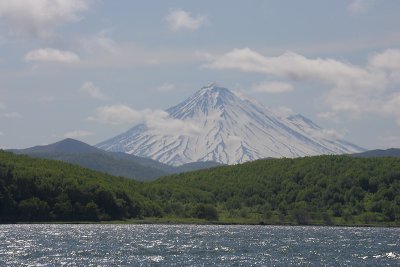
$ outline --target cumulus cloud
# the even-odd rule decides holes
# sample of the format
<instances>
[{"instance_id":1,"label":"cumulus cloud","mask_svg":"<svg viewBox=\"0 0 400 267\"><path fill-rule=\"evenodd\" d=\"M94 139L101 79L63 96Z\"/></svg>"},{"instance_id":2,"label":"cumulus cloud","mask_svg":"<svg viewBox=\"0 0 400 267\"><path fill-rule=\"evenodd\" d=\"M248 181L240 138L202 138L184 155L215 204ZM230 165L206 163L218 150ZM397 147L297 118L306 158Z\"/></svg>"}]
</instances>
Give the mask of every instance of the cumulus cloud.
<instances>
[{"instance_id":1,"label":"cumulus cloud","mask_svg":"<svg viewBox=\"0 0 400 267\"><path fill-rule=\"evenodd\" d=\"M159 117L166 117L169 115L165 111L159 110L143 109L145 110L137 110L133 109L126 105L110 105L97 108L94 117L89 117L89 120L98 122L106 124L115 124L113 125L124 124L138 123L142 122L148 118Z\"/></svg>"},{"instance_id":2,"label":"cumulus cloud","mask_svg":"<svg viewBox=\"0 0 400 267\"><path fill-rule=\"evenodd\" d=\"M71 138L76 139L91 136L95 134L93 133L88 131L82 130L77 130L69 132L68 132L64 134L64 137L67 138Z\"/></svg>"},{"instance_id":3,"label":"cumulus cloud","mask_svg":"<svg viewBox=\"0 0 400 267\"><path fill-rule=\"evenodd\" d=\"M348 133L348 130L346 129L336 130L338 129L327 129L317 128L319 129L311 128L303 128L302 130L310 136L320 139L326 139L330 140L334 139L339 140L343 140Z\"/></svg>"},{"instance_id":4,"label":"cumulus cloud","mask_svg":"<svg viewBox=\"0 0 400 267\"><path fill-rule=\"evenodd\" d=\"M210 61L215 59L215 56L212 54L208 52L196 50L194 54L197 59L204 61Z\"/></svg>"},{"instance_id":5,"label":"cumulus cloud","mask_svg":"<svg viewBox=\"0 0 400 267\"><path fill-rule=\"evenodd\" d=\"M155 134L172 135L197 135L201 133L202 129L195 123L168 117L164 117L154 116L156 117L146 118L145 123L150 130Z\"/></svg>"},{"instance_id":6,"label":"cumulus cloud","mask_svg":"<svg viewBox=\"0 0 400 267\"><path fill-rule=\"evenodd\" d=\"M381 106L381 110L387 115L392 116L390 115L394 115L397 119L396 121L399 126L400 124L400 93L396 93L391 96L391 97L385 104Z\"/></svg>"},{"instance_id":7,"label":"cumulus cloud","mask_svg":"<svg viewBox=\"0 0 400 267\"><path fill-rule=\"evenodd\" d=\"M351 0L348 6L348 10L353 14L360 14L365 13L372 8L373 5L375 1L373 0Z\"/></svg>"},{"instance_id":8,"label":"cumulus cloud","mask_svg":"<svg viewBox=\"0 0 400 267\"><path fill-rule=\"evenodd\" d=\"M202 26L206 21L207 23L207 17L202 15L199 15L195 17L190 14L190 13L185 11L181 9L176 9L178 10L173 10L167 15L165 19L167 22L171 30L175 31L184 30L188 30L192 31L196 30Z\"/></svg>"},{"instance_id":9,"label":"cumulus cloud","mask_svg":"<svg viewBox=\"0 0 400 267\"><path fill-rule=\"evenodd\" d=\"M285 118L289 116L294 114L293 110L290 108L285 106L281 106L279 107L274 109L274 112L281 116L281 117L285 117Z\"/></svg>"},{"instance_id":10,"label":"cumulus cloud","mask_svg":"<svg viewBox=\"0 0 400 267\"><path fill-rule=\"evenodd\" d=\"M54 28L59 25L67 22L79 20L79 13L87 9L87 5L84 0L0 0L0 18L9 26L10 30L14 33L40 37L45 37L51 35Z\"/></svg>"},{"instance_id":11,"label":"cumulus cloud","mask_svg":"<svg viewBox=\"0 0 400 267\"><path fill-rule=\"evenodd\" d=\"M101 92L99 88L94 85L91 81L87 81L81 86L80 91L81 91L87 94L91 97L95 99L97 99L104 100L108 98Z\"/></svg>"},{"instance_id":12,"label":"cumulus cloud","mask_svg":"<svg viewBox=\"0 0 400 267\"><path fill-rule=\"evenodd\" d=\"M107 36L108 31L106 30L102 30L94 35L80 39L79 44L87 54L100 54L105 52L114 56L120 54L120 48L116 42L114 40Z\"/></svg>"},{"instance_id":13,"label":"cumulus cloud","mask_svg":"<svg viewBox=\"0 0 400 267\"><path fill-rule=\"evenodd\" d=\"M292 52L287 52L281 55L273 57L268 57L260 54L248 48L242 49L235 49L217 58L205 66L212 69L225 70L234 70L248 72L261 73L270 76L275 76L294 81L299 81L316 82L319 86L324 85L328 87L323 99L325 104L329 106L332 112L344 112L356 116L371 112L395 117L399 121L400 115L393 107L398 103L392 104L397 99L388 89L394 86L400 84L400 67L396 60L400 54L400 50L390 49L372 56L369 60L366 66L356 66L349 63L329 58L324 59L320 58L311 59Z\"/></svg>"},{"instance_id":14,"label":"cumulus cloud","mask_svg":"<svg viewBox=\"0 0 400 267\"><path fill-rule=\"evenodd\" d=\"M164 92L169 92L174 90L175 88L176 87L172 84L168 83L164 83L158 87L157 90L157 91Z\"/></svg>"},{"instance_id":15,"label":"cumulus cloud","mask_svg":"<svg viewBox=\"0 0 400 267\"><path fill-rule=\"evenodd\" d=\"M334 112L329 111L327 112L318 113L317 116L319 118L332 121L337 122L339 121L338 115Z\"/></svg>"},{"instance_id":16,"label":"cumulus cloud","mask_svg":"<svg viewBox=\"0 0 400 267\"><path fill-rule=\"evenodd\" d=\"M227 146L228 147L240 147L240 146L243 141L242 137L238 136L230 135L228 135L225 141L225 143Z\"/></svg>"},{"instance_id":17,"label":"cumulus cloud","mask_svg":"<svg viewBox=\"0 0 400 267\"><path fill-rule=\"evenodd\" d=\"M71 63L78 62L80 59L78 55L70 51L64 51L56 49L48 48L44 48L42 49L32 50L25 55L25 61L30 62L43 62L64 63Z\"/></svg>"},{"instance_id":18,"label":"cumulus cloud","mask_svg":"<svg viewBox=\"0 0 400 267\"><path fill-rule=\"evenodd\" d=\"M292 52L288 52L276 57L266 57L248 48L242 49L234 49L218 58L210 64L205 66L209 68L222 70L227 69L238 70L248 72L255 72L278 76L288 78L295 80L306 80L328 82L336 86L345 86L375 88L377 84L382 83L385 85L385 76L380 73L372 72L368 70L332 59L309 59L301 55Z\"/></svg>"},{"instance_id":19,"label":"cumulus cloud","mask_svg":"<svg viewBox=\"0 0 400 267\"><path fill-rule=\"evenodd\" d=\"M400 50L392 49L388 49L381 53L377 53L370 57L369 61L369 65L373 67L385 69L390 70L400 70Z\"/></svg>"},{"instance_id":20,"label":"cumulus cloud","mask_svg":"<svg viewBox=\"0 0 400 267\"><path fill-rule=\"evenodd\" d=\"M136 110L124 105L111 105L102 107L96 109L95 116L87 118L90 121L94 121L106 124L117 125L139 123L145 123L148 128L155 133L168 135L193 134L198 134L201 130L196 124L190 123L182 120L171 118L168 113L162 110L150 110L152 109Z\"/></svg>"},{"instance_id":21,"label":"cumulus cloud","mask_svg":"<svg viewBox=\"0 0 400 267\"><path fill-rule=\"evenodd\" d=\"M339 131L335 129L323 129L321 130L316 132L317 136L319 133L320 137L328 139L342 139L348 134L348 130L347 129L343 129Z\"/></svg>"},{"instance_id":22,"label":"cumulus cloud","mask_svg":"<svg viewBox=\"0 0 400 267\"><path fill-rule=\"evenodd\" d=\"M288 83L282 82L264 82L262 83L261 83L254 85L252 89L254 92L269 93L275 94L287 92L291 91L294 89L292 85Z\"/></svg>"}]
</instances>

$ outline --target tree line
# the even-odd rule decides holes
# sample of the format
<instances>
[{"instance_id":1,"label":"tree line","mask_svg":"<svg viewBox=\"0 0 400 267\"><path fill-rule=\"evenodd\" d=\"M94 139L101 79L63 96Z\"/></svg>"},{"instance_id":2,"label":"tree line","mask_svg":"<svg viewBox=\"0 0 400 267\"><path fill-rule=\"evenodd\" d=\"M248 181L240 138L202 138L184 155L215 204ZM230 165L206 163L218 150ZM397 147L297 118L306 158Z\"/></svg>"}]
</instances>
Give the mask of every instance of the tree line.
<instances>
[{"instance_id":1,"label":"tree line","mask_svg":"<svg viewBox=\"0 0 400 267\"><path fill-rule=\"evenodd\" d=\"M341 224L354 225L359 224L400 225L400 158L354 158L347 156L321 156L290 159L266 159L233 166L223 166L210 169L168 176L152 182L141 182L120 177L115 177L62 162L15 155L11 153L0 151L0 222L47 221L100 221L151 218L198 218L203 220L238 223L295 224Z\"/></svg>"}]
</instances>

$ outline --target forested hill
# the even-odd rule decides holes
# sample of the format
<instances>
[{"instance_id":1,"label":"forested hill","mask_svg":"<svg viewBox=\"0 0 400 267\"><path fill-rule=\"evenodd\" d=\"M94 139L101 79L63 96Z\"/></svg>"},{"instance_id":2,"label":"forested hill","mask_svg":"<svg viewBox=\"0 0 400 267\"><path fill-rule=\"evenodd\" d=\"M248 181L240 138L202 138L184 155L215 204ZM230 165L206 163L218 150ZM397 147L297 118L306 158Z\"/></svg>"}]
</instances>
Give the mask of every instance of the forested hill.
<instances>
[{"instance_id":1,"label":"forested hill","mask_svg":"<svg viewBox=\"0 0 400 267\"><path fill-rule=\"evenodd\" d=\"M217 207L224 217L240 219L253 218L266 223L284 223L293 222L301 224L315 223L332 224L363 224L389 222L400 225L400 158L355 158L348 156L317 156L293 159L280 159L260 160L233 166L227 166L162 178L152 184L150 188L156 187L160 191L153 191L148 194L149 198L160 199L172 207L171 210L177 210L185 214L185 206L181 203L192 203L201 202L210 204Z\"/></svg>"},{"instance_id":2,"label":"forested hill","mask_svg":"<svg viewBox=\"0 0 400 267\"><path fill-rule=\"evenodd\" d=\"M400 225L400 158L355 158L348 156L323 156L292 159L279 159L261 160L233 166L226 166L165 177L153 182L144 183L100 173L62 162L33 158L0 151L0 222L35 221L84 221L137 219L162 220L171 222L184 220L188 222L215 221L222 223L322 224L369 225Z\"/></svg>"},{"instance_id":3,"label":"forested hill","mask_svg":"<svg viewBox=\"0 0 400 267\"><path fill-rule=\"evenodd\" d=\"M120 178L97 172L74 165L58 161L34 158L5 152L0 150L0 222L35 221L90 221L135 218L145 215L144 210L150 211L152 207L148 206L144 209L145 202L138 192L140 182L125 178Z\"/></svg>"}]
</instances>

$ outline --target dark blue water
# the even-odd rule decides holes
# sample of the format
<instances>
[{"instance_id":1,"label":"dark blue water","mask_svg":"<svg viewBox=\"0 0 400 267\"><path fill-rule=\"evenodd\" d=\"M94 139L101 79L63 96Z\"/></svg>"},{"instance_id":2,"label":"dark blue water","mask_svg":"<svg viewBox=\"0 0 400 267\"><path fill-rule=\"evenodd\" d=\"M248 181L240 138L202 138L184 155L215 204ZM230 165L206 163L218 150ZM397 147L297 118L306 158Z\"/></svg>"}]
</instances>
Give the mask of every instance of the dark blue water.
<instances>
[{"instance_id":1,"label":"dark blue water","mask_svg":"<svg viewBox=\"0 0 400 267\"><path fill-rule=\"evenodd\" d=\"M206 226L184 225L49 225L0 225L0 266L163 266L167 265L188 266L278 266L298 265L311 266L350 266L381 265L393 266L400 265L400 229L392 228L360 228L314 227L258 226Z\"/></svg>"}]
</instances>

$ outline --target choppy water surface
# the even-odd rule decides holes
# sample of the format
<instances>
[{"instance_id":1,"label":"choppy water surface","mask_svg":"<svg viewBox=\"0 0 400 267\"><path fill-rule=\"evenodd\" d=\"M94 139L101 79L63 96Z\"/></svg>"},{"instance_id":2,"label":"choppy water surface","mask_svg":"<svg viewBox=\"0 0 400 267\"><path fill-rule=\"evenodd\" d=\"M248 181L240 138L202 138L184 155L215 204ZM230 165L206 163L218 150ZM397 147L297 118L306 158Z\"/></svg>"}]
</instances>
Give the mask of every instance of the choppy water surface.
<instances>
[{"instance_id":1,"label":"choppy water surface","mask_svg":"<svg viewBox=\"0 0 400 267\"><path fill-rule=\"evenodd\" d=\"M379 265L400 265L400 229L378 228L297 227L273 226L219 226L169 225L50 225L0 225L0 266L142 266L153 265L225 266L296 265L317 266L326 265L330 266Z\"/></svg>"}]
</instances>

